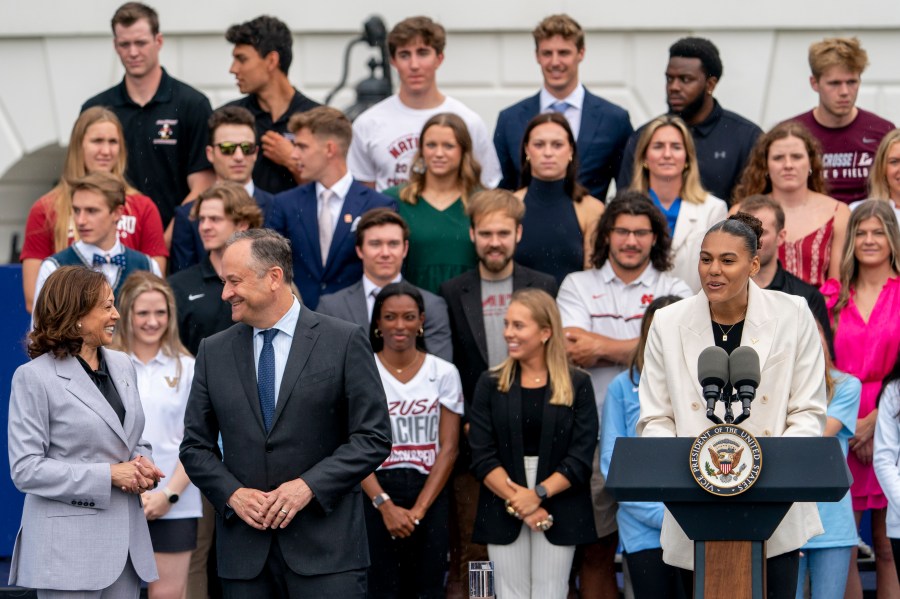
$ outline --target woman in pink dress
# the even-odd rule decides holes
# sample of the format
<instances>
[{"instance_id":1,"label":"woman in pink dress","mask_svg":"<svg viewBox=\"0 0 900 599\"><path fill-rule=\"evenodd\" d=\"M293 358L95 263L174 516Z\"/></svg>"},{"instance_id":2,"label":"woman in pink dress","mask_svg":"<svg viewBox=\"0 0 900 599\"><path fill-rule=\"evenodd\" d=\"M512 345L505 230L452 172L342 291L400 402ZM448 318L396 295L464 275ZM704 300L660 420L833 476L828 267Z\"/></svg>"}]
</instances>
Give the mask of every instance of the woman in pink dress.
<instances>
[{"instance_id":1,"label":"woman in pink dress","mask_svg":"<svg viewBox=\"0 0 900 599\"><path fill-rule=\"evenodd\" d=\"M758 139L734 193L735 207L746 197L757 194L769 194L780 204L785 213L785 229L787 233L784 243L779 247L779 259L786 270L810 284L820 286L828 277L838 278L850 211L846 205L827 195L820 149L817 141L801 123L786 122L778 125Z\"/></svg>"},{"instance_id":2,"label":"woman in pink dress","mask_svg":"<svg viewBox=\"0 0 900 599\"><path fill-rule=\"evenodd\" d=\"M858 523L864 510L871 510L873 540L876 558L877 585L880 597L897 597L900 593L889 540L886 534L886 498L876 478L872 465L873 437L877 414L876 401L884 376L889 372L900 348L900 230L894 211L888 202L869 200L859 205L851 215L841 263L839 280L830 279L821 287L834 327L835 366L839 369L862 380L862 391L856 431L850 442L849 466L853 476L851 491L854 512ZM847 589L847 596L861 596L861 588L854 554Z\"/></svg>"}]
</instances>

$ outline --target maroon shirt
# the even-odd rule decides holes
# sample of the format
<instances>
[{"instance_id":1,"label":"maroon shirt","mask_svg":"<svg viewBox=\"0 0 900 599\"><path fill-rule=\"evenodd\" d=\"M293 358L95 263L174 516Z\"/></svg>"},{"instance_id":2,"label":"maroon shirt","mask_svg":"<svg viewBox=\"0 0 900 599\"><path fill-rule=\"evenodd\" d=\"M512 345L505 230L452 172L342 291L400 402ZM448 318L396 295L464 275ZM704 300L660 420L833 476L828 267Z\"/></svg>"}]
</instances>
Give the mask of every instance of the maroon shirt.
<instances>
[{"instance_id":1,"label":"maroon shirt","mask_svg":"<svg viewBox=\"0 0 900 599\"><path fill-rule=\"evenodd\" d=\"M799 122L806 126L822 146L824 174L829 190L829 195L842 202L848 203L869 197L867 182L877 149L883 137L894 128L894 124L864 109L858 109L858 114L852 123L844 127L832 128L823 126L816 121L812 110L790 119Z\"/></svg>"}]
</instances>

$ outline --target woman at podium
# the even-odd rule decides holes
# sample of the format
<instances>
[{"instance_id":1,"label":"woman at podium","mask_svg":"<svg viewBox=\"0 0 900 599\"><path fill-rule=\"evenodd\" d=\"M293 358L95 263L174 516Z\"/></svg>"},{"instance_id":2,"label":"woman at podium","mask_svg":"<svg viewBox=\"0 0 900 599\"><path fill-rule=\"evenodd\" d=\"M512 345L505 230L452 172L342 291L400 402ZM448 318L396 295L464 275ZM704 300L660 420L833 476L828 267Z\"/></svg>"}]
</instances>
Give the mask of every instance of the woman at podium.
<instances>
[{"instance_id":1,"label":"woman at podium","mask_svg":"<svg viewBox=\"0 0 900 599\"><path fill-rule=\"evenodd\" d=\"M815 321L804 299L759 288L751 279L760 270L758 252L763 228L758 219L741 212L711 227L701 245L698 268L702 292L660 311L650 328L639 389L641 411L636 430L641 437L695 436L711 426L698 380L698 357L705 348L715 345L730 353L739 346L750 346L759 356L761 376L750 418L740 425L757 437L790 436L822 437L826 414L825 363ZM768 597L795 597L800 549L810 538L824 532L814 503L796 503L792 507L767 544ZM689 571L694 568L691 542L667 511L661 534L664 562Z\"/></svg>"}]
</instances>

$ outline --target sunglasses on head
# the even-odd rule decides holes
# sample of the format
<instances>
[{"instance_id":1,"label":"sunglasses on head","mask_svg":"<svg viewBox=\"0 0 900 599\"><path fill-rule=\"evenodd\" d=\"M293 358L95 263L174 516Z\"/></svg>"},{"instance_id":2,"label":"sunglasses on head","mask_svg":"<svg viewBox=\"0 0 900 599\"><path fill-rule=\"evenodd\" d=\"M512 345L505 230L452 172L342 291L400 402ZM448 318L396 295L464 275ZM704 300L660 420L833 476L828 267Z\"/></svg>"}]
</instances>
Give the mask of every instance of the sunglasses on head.
<instances>
[{"instance_id":1,"label":"sunglasses on head","mask_svg":"<svg viewBox=\"0 0 900 599\"><path fill-rule=\"evenodd\" d=\"M234 154L239 147L244 155L251 155L255 154L258 148L257 144L253 142L220 142L222 143L215 144L223 155L229 156Z\"/></svg>"}]
</instances>

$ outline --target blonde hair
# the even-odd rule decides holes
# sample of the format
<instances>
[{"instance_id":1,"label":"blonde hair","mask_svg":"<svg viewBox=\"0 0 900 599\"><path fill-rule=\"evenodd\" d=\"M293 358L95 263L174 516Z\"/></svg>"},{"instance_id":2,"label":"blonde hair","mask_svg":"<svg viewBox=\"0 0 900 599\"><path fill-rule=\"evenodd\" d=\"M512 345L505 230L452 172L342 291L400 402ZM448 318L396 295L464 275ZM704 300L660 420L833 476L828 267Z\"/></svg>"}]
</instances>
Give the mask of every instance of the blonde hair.
<instances>
[{"instance_id":1,"label":"blonde hair","mask_svg":"<svg viewBox=\"0 0 900 599\"><path fill-rule=\"evenodd\" d=\"M176 359L182 356L191 356L190 352L185 348L180 339L177 322L176 304L172 290L166 281L149 271L135 271L125 281L119 293L117 300L120 319L116 325L113 340L113 348L131 353L133 347L134 339L132 320L133 311L135 302L140 295L150 292L159 292L165 297L168 319L166 330L160 341L160 349L165 356ZM181 363L179 359L176 368L176 375L181 385ZM190 380L184 382L190 385Z\"/></svg>"},{"instance_id":2,"label":"blonde hair","mask_svg":"<svg viewBox=\"0 0 900 599\"><path fill-rule=\"evenodd\" d=\"M701 184L695 146L692 136L687 126L681 118L668 115L664 115L655 119L645 126L636 144L631 190L648 196L650 189L650 174L644 159L653 136L659 129L667 126L676 128L682 136L686 154L686 160L685 167L682 173L682 187L679 195L682 199L695 204L702 204L707 200L708 193Z\"/></svg>"},{"instance_id":3,"label":"blonde hair","mask_svg":"<svg viewBox=\"0 0 900 599\"><path fill-rule=\"evenodd\" d=\"M808 58L810 67L813 76L817 81L829 68L837 66L842 67L853 73L862 73L868 65L868 55L856 37L846 38L835 38L826 38L810 45Z\"/></svg>"},{"instance_id":4,"label":"blonde hair","mask_svg":"<svg viewBox=\"0 0 900 599\"><path fill-rule=\"evenodd\" d=\"M551 389L550 404L571 407L574 400L574 393L566 353L560 314L554 299L542 289L526 288L514 292L509 303L518 303L528 310L538 327L550 329L551 335L543 348ZM504 393L508 392L514 381L518 370L518 361L508 356L503 362L490 370L498 379L497 389Z\"/></svg>"},{"instance_id":5,"label":"blonde hair","mask_svg":"<svg viewBox=\"0 0 900 599\"><path fill-rule=\"evenodd\" d=\"M94 124L108 122L116 127L118 139L118 156L112 167L111 174L122 181L128 194L137 193L137 190L130 186L124 178L127 158L126 146L121 122L113 112L103 106L96 106L83 111L73 126L64 163L63 171L58 184L52 189L54 221L53 227L54 235L54 253L68 248L69 232L73 231L75 240L79 239L77 231L72 225L72 190L70 182L81 178L89 174L85 165L83 143L89 128Z\"/></svg>"},{"instance_id":6,"label":"blonde hair","mask_svg":"<svg viewBox=\"0 0 900 599\"><path fill-rule=\"evenodd\" d=\"M900 273L900 230L894 209L889 203L881 200L867 200L856 207L851 213L847 227L847 233L840 265L839 277L840 289L837 300L833 308L833 322L832 327L836 334L841 310L849 303L851 285L855 283L859 273L859 266L855 254L855 239L857 230L863 221L874 217L880 220L884 229L891 254L890 259L891 267L894 273Z\"/></svg>"},{"instance_id":7,"label":"blonde hair","mask_svg":"<svg viewBox=\"0 0 900 599\"><path fill-rule=\"evenodd\" d=\"M894 129L885 135L880 144L875 155L873 167L869 176L869 184L870 198L875 199L886 200L890 199L890 189L887 182L886 171L888 154L892 146L900 141L900 129Z\"/></svg>"},{"instance_id":8,"label":"blonde hair","mask_svg":"<svg viewBox=\"0 0 900 599\"><path fill-rule=\"evenodd\" d=\"M465 209L470 196L480 188L481 166L474 157L472 140L467 127L462 118L452 113L440 113L431 117L424 125L420 135L418 147L414 157L410 164L411 168L408 184L399 190L400 200L412 205L416 205L419 195L426 189L427 178L422 151L422 143L427 130L434 126L442 126L450 128L453 132L455 139L461 150L461 160L457 177L462 187L461 200Z\"/></svg>"}]
</instances>

